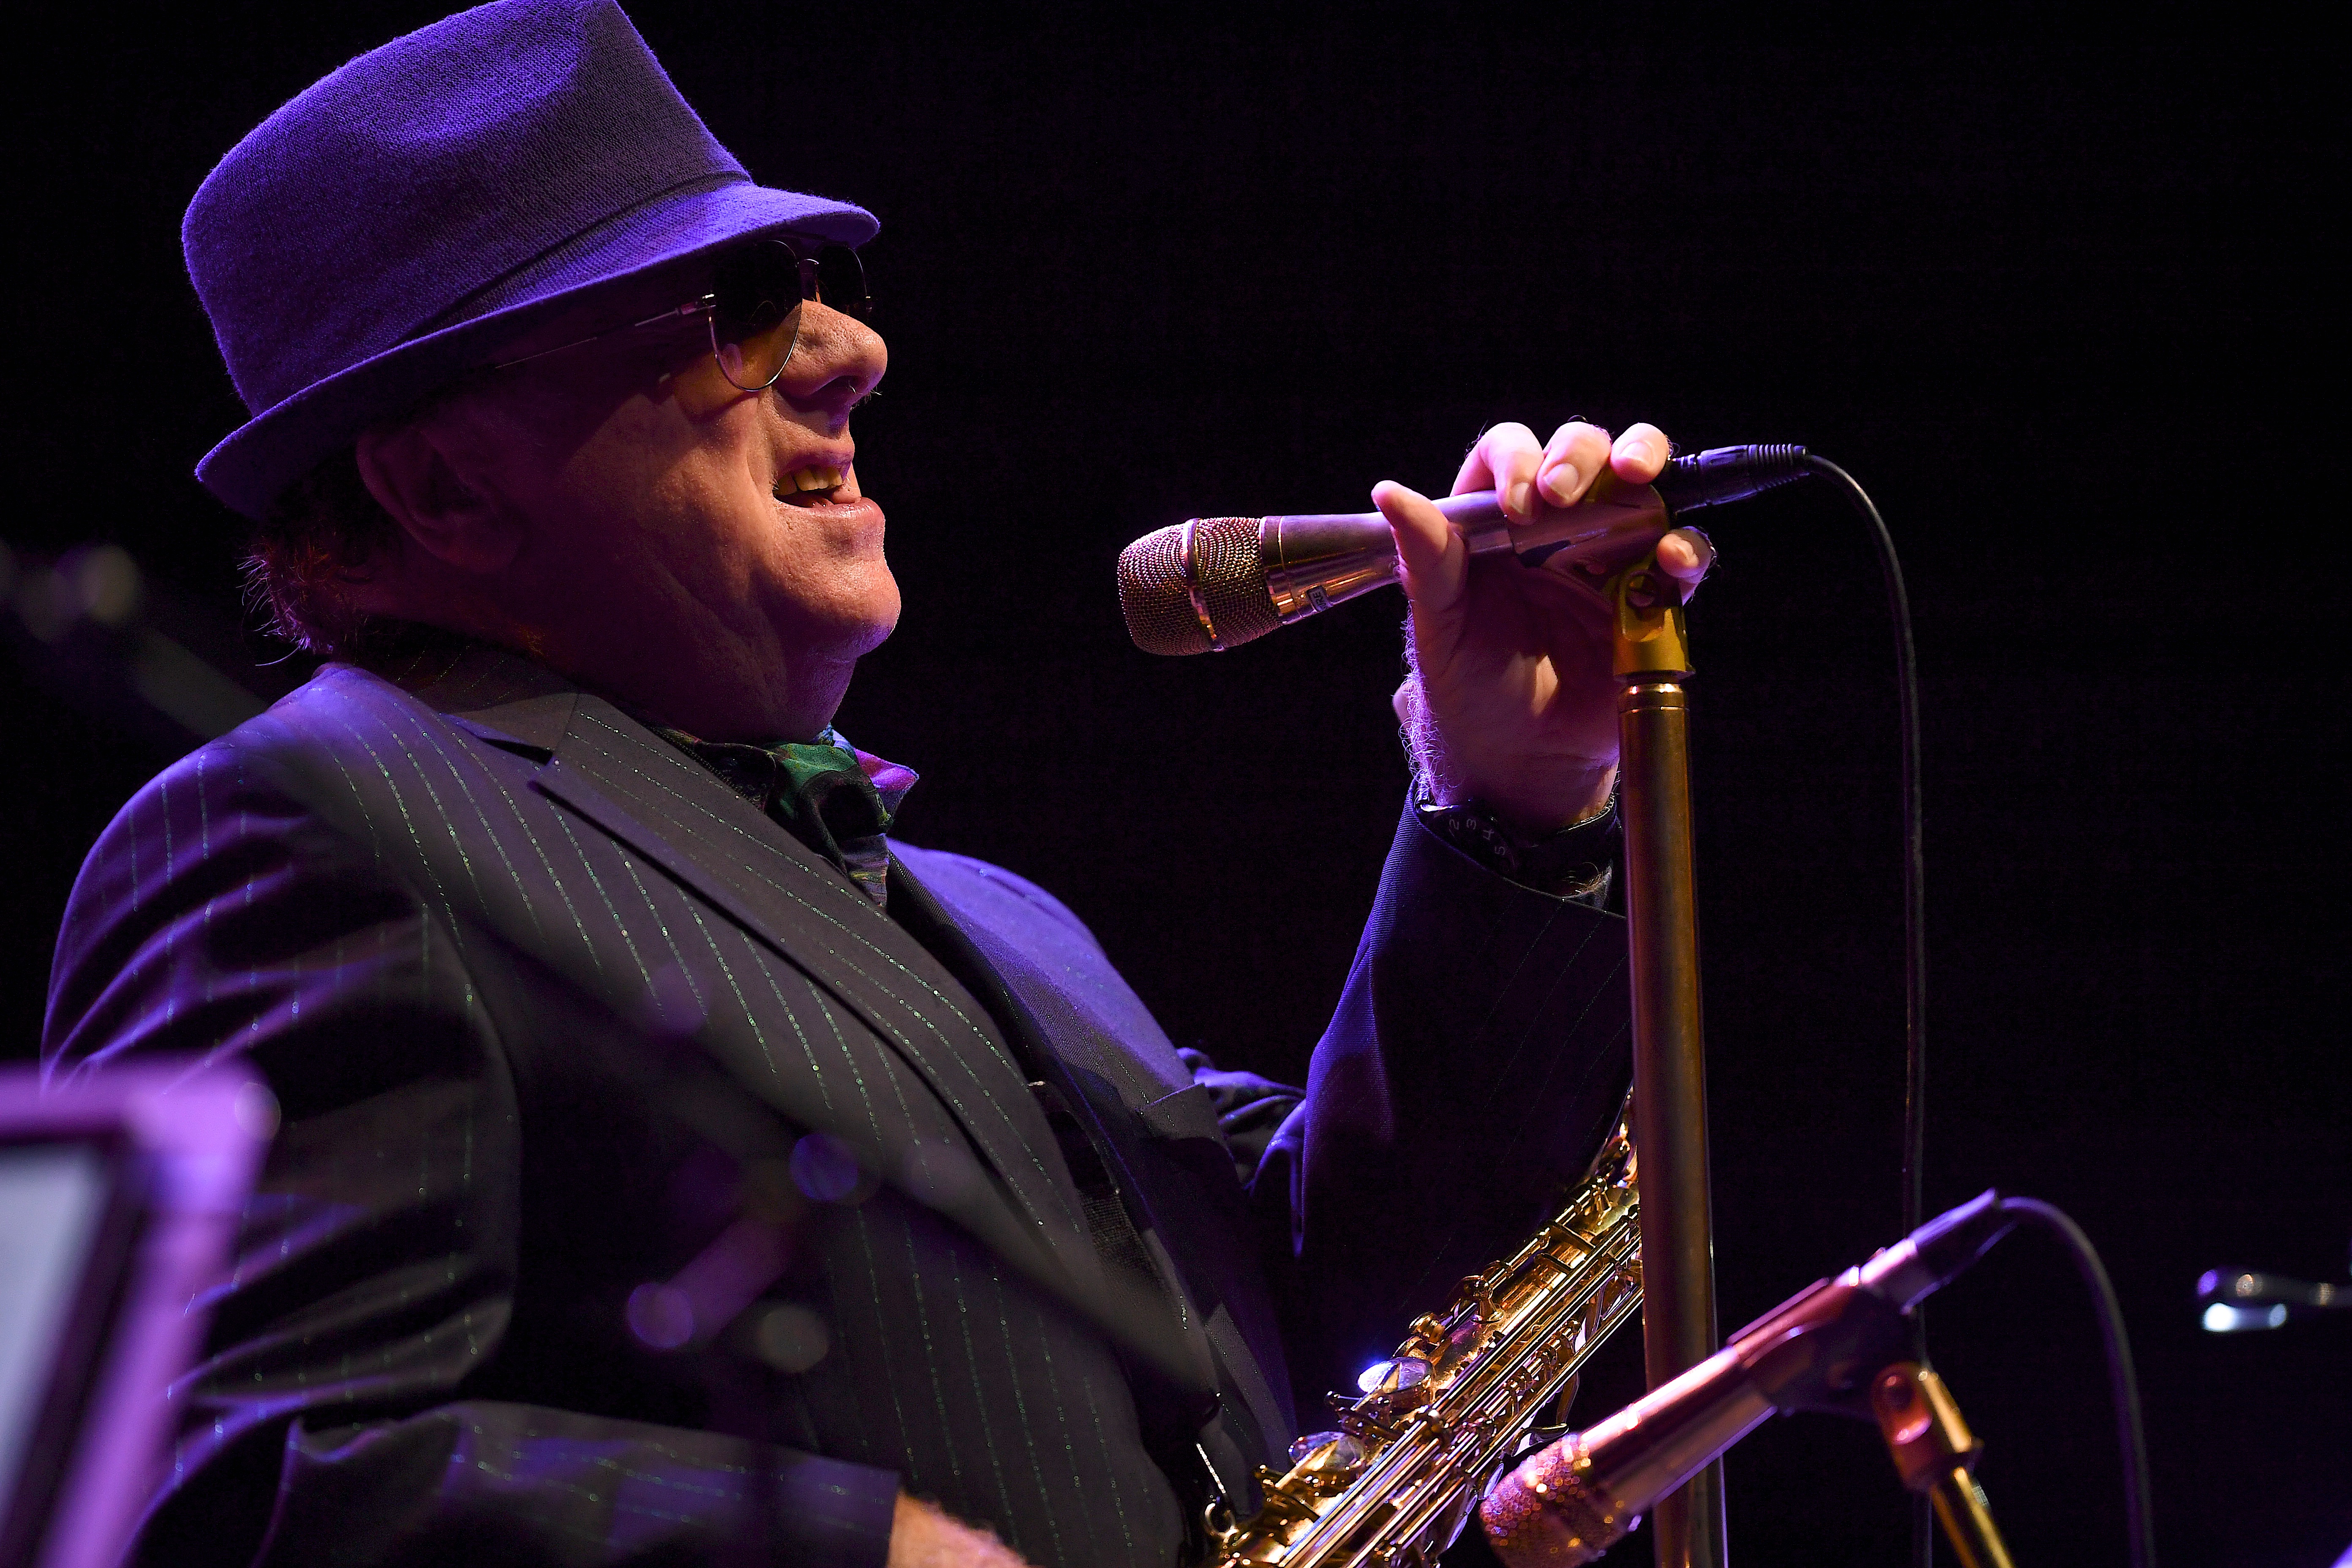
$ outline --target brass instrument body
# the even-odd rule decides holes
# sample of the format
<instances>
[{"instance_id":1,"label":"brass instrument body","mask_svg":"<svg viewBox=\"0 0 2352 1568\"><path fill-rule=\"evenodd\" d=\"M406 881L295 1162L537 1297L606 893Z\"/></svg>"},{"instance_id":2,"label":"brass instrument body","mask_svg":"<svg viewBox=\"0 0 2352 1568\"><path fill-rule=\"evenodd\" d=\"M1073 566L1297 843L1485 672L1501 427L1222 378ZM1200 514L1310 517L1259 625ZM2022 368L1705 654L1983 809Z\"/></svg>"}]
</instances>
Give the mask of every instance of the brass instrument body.
<instances>
[{"instance_id":1,"label":"brass instrument body","mask_svg":"<svg viewBox=\"0 0 2352 1568\"><path fill-rule=\"evenodd\" d=\"M1225 1568L1420 1568L1452 1542L1499 1468L1516 1458L1522 1438L1567 1393L1583 1363L1640 1307L1642 1284L1636 1163L1629 1113L1622 1115L1587 1176L1547 1226L1508 1259L1466 1280L1446 1309L1416 1320L1395 1355L1370 1371L1360 1397L1332 1396L1339 1427L1295 1444L1289 1471L1259 1470L1265 1505L1253 1518L1236 1522L1212 1510L1210 1563Z\"/></svg>"}]
</instances>

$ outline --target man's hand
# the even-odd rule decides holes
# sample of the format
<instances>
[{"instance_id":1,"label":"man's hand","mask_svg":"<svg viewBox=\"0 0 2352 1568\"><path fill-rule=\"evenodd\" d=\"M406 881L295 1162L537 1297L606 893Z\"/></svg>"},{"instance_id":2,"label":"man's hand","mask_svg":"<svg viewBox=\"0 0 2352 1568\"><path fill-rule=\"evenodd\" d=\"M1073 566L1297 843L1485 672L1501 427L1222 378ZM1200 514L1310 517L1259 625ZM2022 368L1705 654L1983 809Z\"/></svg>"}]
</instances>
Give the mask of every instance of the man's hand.
<instances>
[{"instance_id":1,"label":"man's hand","mask_svg":"<svg viewBox=\"0 0 2352 1568\"><path fill-rule=\"evenodd\" d=\"M1470 561L1465 542L1426 497L1389 480L1374 488L1373 500L1395 533L1403 584L1411 604L1412 674L1397 693L1396 705L1434 800L1445 805L1476 798L1524 831L1540 834L1592 815L1605 805L1614 781L1618 748L1616 699L1608 616L1597 596L1557 571L1527 569L1513 559ZM1506 424L1488 430L1465 458L1453 493L1495 489L1515 527L1581 500L1606 464L1622 481L1646 485L1662 470L1671 449L1657 427L1638 423L1619 437L1581 421L1563 425L1545 445L1524 425ZM1660 542L1658 563L1690 593L1713 558L1703 535L1677 529Z\"/></svg>"},{"instance_id":2,"label":"man's hand","mask_svg":"<svg viewBox=\"0 0 2352 1568\"><path fill-rule=\"evenodd\" d=\"M990 1531L963 1524L934 1505L901 1493L897 1500L886 1568L1031 1568L1028 1563Z\"/></svg>"}]
</instances>

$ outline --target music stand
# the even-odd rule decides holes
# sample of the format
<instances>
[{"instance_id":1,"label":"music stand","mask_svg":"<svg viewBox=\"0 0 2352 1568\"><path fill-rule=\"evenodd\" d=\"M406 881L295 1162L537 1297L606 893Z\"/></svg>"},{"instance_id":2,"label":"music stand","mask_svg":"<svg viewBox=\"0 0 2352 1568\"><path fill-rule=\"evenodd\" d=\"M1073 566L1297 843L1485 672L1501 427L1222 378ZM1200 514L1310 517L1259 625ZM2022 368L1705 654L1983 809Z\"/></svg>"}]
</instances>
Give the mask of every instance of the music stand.
<instances>
[{"instance_id":1,"label":"music stand","mask_svg":"<svg viewBox=\"0 0 2352 1568\"><path fill-rule=\"evenodd\" d=\"M204 1298L220 1279L231 1239L278 1117L274 1098L249 1068L158 1058L54 1078L29 1068L0 1071L0 1563L44 1568L114 1568L152 1499L173 1426L173 1386L198 1352L207 1313Z\"/></svg>"}]
</instances>

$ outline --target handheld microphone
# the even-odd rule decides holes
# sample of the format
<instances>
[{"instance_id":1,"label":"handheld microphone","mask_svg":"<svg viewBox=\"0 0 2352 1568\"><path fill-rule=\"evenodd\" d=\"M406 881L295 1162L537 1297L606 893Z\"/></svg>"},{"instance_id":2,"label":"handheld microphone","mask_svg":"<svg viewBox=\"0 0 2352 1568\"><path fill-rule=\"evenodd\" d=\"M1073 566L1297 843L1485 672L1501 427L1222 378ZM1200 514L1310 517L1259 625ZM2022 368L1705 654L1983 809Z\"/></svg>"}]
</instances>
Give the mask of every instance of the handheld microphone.
<instances>
[{"instance_id":1,"label":"handheld microphone","mask_svg":"<svg viewBox=\"0 0 2352 1568\"><path fill-rule=\"evenodd\" d=\"M1549 1564L1590 1563L1638 1524L1642 1515L1771 1415L1813 1410L1870 1417L1867 1385L1872 1374L1909 1353L1905 1313L1970 1266L2017 1222L1991 1190L1929 1222L1858 1268L1811 1286L1732 1337L1723 1350L1593 1426L1567 1436L1505 1475L1481 1506L1485 1529L1499 1550L1525 1549Z\"/></svg>"},{"instance_id":2,"label":"handheld microphone","mask_svg":"<svg viewBox=\"0 0 2352 1568\"><path fill-rule=\"evenodd\" d=\"M1397 580L1394 536L1379 511L1195 520L1143 536L1123 551L1117 569L1122 610L1134 643L1149 653L1182 655L1230 648ZM1625 486L1605 468L1576 506L1542 508L1535 522L1513 528L1493 490L1450 497L1434 503L1460 531L1473 556L1513 552L1524 564L1618 564L1651 548L1685 511L1747 498L1803 476L1804 447L1789 445L1727 447L1674 458L1649 487Z\"/></svg>"}]
</instances>

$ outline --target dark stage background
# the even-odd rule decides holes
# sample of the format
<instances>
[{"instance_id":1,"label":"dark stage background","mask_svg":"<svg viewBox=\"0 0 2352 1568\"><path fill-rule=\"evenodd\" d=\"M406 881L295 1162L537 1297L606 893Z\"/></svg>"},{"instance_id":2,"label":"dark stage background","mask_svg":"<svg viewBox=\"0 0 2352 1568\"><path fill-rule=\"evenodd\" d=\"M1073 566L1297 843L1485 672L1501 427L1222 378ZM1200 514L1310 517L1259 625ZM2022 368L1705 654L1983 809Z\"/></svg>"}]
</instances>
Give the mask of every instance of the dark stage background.
<instances>
[{"instance_id":1,"label":"dark stage background","mask_svg":"<svg viewBox=\"0 0 2352 1568\"><path fill-rule=\"evenodd\" d=\"M2352 1539L2347 1324L2219 1338L2196 1328L2192 1282L2217 1263L2343 1279L2352 1228L2344 1038L2339 305L2321 262L2342 160L2315 56L2210 46L1616 47L1582 30L1286 21L1276 30L1150 31L1049 15L981 29L803 11L638 6L638 20L689 98L759 178L859 199L885 222L869 255L895 363L881 399L858 416L861 480L887 508L907 616L860 676L841 722L863 744L922 770L908 836L1003 861L1066 896L1180 1039L1276 1074L1297 1074L1344 973L1405 781L1385 700L1400 671L1392 597L1215 659L1155 662L1128 646L1110 587L1116 551L1139 531L1202 512L1355 507L1381 477L1439 488L1486 423L1654 419L1685 446L1795 438L1842 461L1875 491L1908 561L1924 679L1932 963L1931 1211L1992 1184L2060 1203L2105 1248L2140 1352L2162 1548L2171 1563L2321 1565ZM268 695L300 675L235 635L234 526L187 470L241 416L179 265L178 215L211 163L268 110L346 57L436 15L430 5L82 13L78 47L19 52L12 589L0 1041L31 1054L56 918L86 846L131 791L192 741L90 661L96 633L63 626L42 565L87 541L115 541L145 570L151 621ZM1902 1026L1893 683L1875 565L1860 529L1829 493L1799 489L1710 520L1725 560L1696 605L1697 774L1722 1310L1727 1328L1895 1237ZM2090 1307L2058 1251L2022 1237L1937 1303L1937 1357L1990 1447L1981 1473L2022 1563L2122 1562L2117 1468ZM1906 1510L1873 1433L1810 1417L1759 1432L1728 1462L1734 1549L1755 1562L1896 1562ZM1637 1368L1621 1354L1583 1414L1631 1394Z\"/></svg>"}]
</instances>

